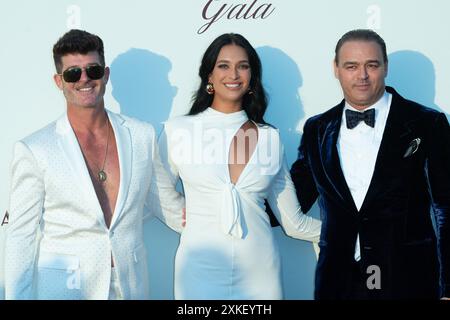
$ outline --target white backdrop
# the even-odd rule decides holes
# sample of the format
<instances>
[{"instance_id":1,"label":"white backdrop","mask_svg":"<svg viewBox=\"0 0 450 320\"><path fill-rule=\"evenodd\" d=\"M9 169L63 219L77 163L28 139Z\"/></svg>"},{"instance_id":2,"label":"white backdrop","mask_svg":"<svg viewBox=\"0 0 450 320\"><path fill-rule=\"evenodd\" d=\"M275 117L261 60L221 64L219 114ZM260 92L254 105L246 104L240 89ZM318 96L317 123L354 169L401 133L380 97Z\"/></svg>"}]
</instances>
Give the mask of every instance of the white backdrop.
<instances>
[{"instance_id":1,"label":"white backdrop","mask_svg":"<svg viewBox=\"0 0 450 320\"><path fill-rule=\"evenodd\" d=\"M64 99L52 80L54 69L51 49L56 40L70 28L80 28L99 35L104 40L106 61L112 72L105 99L109 109L150 122L159 130L161 122L171 116L186 113L189 108L190 99L199 82L197 74L201 57L208 44L217 36L226 32L236 32L245 35L257 50L263 62L264 83L271 99L266 120L279 128L285 145L289 162L294 162L302 127L306 119L335 105L343 98L340 88L331 71L335 45L340 36L350 29L361 28L373 28L386 40L390 62L387 84L395 86L402 95L450 114L450 18L450 3L446 0L372 0L318 0L314 1L294 0L111 0L3 0L0 5L0 69L2 73L0 79L0 217L7 210L10 176L9 169L14 142L37 130L58 117L65 109ZM152 299L173 299L173 261L179 236L155 220L146 223L146 237L152 294ZM285 299L312 299L315 260L313 250L309 243L287 238L278 226L275 230L282 257ZM0 227L0 293L3 287L3 246L5 226ZM199 33L200 28L218 13L217 18L205 32ZM243 4L247 4L240 19L234 17ZM318 215L316 206L312 215ZM241 6L231 11L236 4Z\"/></svg>"}]
</instances>

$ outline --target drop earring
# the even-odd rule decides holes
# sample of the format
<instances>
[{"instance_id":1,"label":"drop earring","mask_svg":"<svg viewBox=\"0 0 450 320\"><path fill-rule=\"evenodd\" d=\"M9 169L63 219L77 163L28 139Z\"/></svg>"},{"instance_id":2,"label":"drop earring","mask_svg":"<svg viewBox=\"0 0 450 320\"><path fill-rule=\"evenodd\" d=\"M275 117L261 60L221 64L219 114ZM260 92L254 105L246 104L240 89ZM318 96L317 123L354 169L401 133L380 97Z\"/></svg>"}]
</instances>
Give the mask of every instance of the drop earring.
<instances>
[{"instance_id":1,"label":"drop earring","mask_svg":"<svg viewBox=\"0 0 450 320\"><path fill-rule=\"evenodd\" d=\"M214 91L214 87L212 83L208 82L208 84L206 86L206 92L210 95L214 94L215 90Z\"/></svg>"}]
</instances>

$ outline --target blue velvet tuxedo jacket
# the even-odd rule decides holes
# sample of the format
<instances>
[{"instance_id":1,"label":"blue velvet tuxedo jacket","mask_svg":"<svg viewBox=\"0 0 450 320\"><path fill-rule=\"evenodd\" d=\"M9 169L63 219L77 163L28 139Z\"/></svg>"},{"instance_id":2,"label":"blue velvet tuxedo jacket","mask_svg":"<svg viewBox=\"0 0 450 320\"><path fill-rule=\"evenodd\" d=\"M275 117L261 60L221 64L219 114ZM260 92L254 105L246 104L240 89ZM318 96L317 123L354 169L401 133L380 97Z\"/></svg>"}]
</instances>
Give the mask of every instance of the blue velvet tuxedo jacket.
<instances>
[{"instance_id":1,"label":"blue velvet tuxedo jacket","mask_svg":"<svg viewBox=\"0 0 450 320\"><path fill-rule=\"evenodd\" d=\"M357 210L343 174L336 145L339 134L345 101L326 112L311 118L305 124L298 159L292 166L291 173L303 212L307 212L318 198L323 225L319 245L321 249L317 266L315 284L315 299L344 299L349 298L356 239L359 232L361 248L361 262L364 272L371 264L380 267L381 289L367 289L368 297L376 299L433 298L450 295L450 129L445 115L403 98L393 88L387 87L387 91L393 95L392 102L370 186L361 209ZM433 228L430 209L434 212L436 233ZM411 145L421 139L417 149Z\"/></svg>"}]
</instances>

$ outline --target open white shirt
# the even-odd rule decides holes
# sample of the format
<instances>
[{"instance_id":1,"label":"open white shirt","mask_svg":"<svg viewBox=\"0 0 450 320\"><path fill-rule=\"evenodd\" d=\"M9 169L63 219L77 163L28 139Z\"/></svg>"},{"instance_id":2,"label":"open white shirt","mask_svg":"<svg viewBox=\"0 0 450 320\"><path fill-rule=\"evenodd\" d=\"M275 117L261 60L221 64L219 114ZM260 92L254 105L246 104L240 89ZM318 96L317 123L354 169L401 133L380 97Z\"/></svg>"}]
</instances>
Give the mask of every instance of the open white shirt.
<instances>
[{"instance_id":1,"label":"open white shirt","mask_svg":"<svg viewBox=\"0 0 450 320\"><path fill-rule=\"evenodd\" d=\"M360 210L372 179L373 172L390 108L392 97L393 96L386 92L375 104L364 110L375 109L375 126L374 129L362 121L353 129L348 129L346 123L345 110L358 111L346 102L345 105L342 118L340 132L337 142L337 147L340 158L340 163L345 179L350 191L357 209ZM359 233L358 235L355 250L355 260L360 261L360 256Z\"/></svg>"}]
</instances>

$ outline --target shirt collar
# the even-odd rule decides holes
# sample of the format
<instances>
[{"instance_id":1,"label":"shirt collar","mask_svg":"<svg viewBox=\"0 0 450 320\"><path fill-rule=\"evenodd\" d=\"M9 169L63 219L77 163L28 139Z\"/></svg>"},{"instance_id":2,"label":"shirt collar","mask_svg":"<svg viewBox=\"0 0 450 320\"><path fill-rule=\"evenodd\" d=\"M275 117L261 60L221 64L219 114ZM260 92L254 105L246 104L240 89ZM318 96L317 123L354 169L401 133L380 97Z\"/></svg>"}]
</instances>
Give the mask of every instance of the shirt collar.
<instances>
[{"instance_id":1,"label":"shirt collar","mask_svg":"<svg viewBox=\"0 0 450 320\"><path fill-rule=\"evenodd\" d=\"M384 93L380 99L375 103L362 111L358 110L353 107L346 101L345 102L344 112L345 114L345 110L349 109L350 110L359 112L363 112L370 109L375 109L375 112L376 118L380 111L385 109L389 107L389 94L385 89Z\"/></svg>"}]
</instances>

